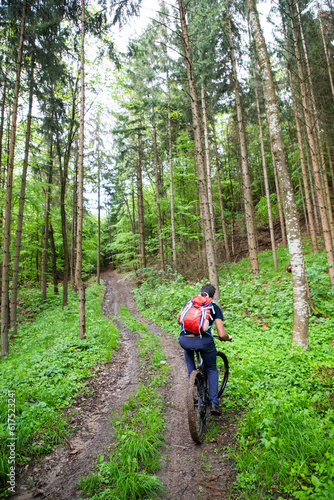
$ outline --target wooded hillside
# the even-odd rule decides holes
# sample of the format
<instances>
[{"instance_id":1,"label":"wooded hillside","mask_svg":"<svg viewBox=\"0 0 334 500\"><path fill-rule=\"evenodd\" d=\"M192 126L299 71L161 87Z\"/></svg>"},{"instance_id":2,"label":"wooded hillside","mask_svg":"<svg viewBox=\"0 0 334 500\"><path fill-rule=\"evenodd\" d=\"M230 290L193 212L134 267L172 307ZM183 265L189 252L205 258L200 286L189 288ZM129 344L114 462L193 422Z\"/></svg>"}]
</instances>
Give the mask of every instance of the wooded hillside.
<instances>
[{"instance_id":1,"label":"wooded hillside","mask_svg":"<svg viewBox=\"0 0 334 500\"><path fill-rule=\"evenodd\" d=\"M291 1L272 6L269 16L275 26L275 42L264 39L255 2L227 4L194 2L184 7L182 0L175 7L162 3L159 11L140 37L130 40L127 54L117 53L112 38L116 25L141 12L137 4L95 6L77 2L2 2L1 42L2 46L0 139L2 200L1 237L3 241L2 272L2 356L8 353L8 332L15 336L17 321L17 292L22 284L40 285L44 300L51 281L55 289L62 283L63 305L67 305L67 287L78 288L81 295L80 336L85 336L83 277L94 267L110 265L135 270L152 265L165 271L168 266L191 278L206 275L214 285L218 284L217 266L239 259L248 252L254 277L259 271L257 249L270 238L274 264L277 268L276 245L288 243L294 284L294 312L293 341L307 348L307 284L300 237L300 223L309 235L314 253L324 244L327 256L330 287L334 285L333 250L333 108L334 92L332 72L333 11L331 4L311 5ZM84 199L97 199L97 214ZM83 53L89 66L86 83ZM247 236L248 248L239 243Z\"/></svg>"},{"instance_id":2,"label":"wooded hillside","mask_svg":"<svg viewBox=\"0 0 334 500\"><path fill-rule=\"evenodd\" d=\"M8 371L18 348L21 356L22 326L56 303L65 316L78 303L74 335L84 346L92 324L92 291L86 300L86 290L94 275L100 286L102 270L130 273L139 290L135 297L142 310L149 306L142 294L151 298L155 320L168 330L185 297L177 292L208 280L216 287L216 300L233 312L253 319L252 299L262 301L257 320L267 324L266 314L279 317L278 306L284 310L283 291L288 313L281 311L289 337L289 345L308 360L314 355L306 352L316 337L326 352L324 373L318 362L319 384L332 384L327 350L334 332L330 333L334 279L334 10L330 0L307 2L300 0L280 0L267 5L267 20L254 0L226 2L195 0L158 3L141 35L130 37L126 52L117 48L117 30L142 14L141 0L111 1L70 0L3 0L0 4L0 133L1 357ZM239 296L228 280L237 271L235 281L246 290ZM323 399L300 407L323 411ZM225 294L235 294L241 311L237 312ZM321 336L314 321L326 322L326 335ZM315 468L310 473L301 468L298 473L316 477L322 472ZM159 286L170 302L151 294ZM309 364L302 382L314 376ZM245 424L249 438L255 430ZM297 490L287 485L286 496ZM263 296L268 286L269 298Z\"/></svg>"}]
</instances>

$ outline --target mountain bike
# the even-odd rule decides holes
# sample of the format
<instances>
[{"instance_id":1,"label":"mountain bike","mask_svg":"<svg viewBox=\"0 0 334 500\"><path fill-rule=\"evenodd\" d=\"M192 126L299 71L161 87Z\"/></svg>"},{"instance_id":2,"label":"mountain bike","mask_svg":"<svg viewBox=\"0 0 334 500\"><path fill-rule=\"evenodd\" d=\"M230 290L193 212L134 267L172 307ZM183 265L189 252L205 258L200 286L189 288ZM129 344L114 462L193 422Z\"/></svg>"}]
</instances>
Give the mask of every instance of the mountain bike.
<instances>
[{"instance_id":1,"label":"mountain bike","mask_svg":"<svg viewBox=\"0 0 334 500\"><path fill-rule=\"evenodd\" d=\"M188 384L187 397L188 422L191 436L195 443L199 444L203 442L205 432L207 413L207 406L209 405L208 392L208 382L203 360L199 351L195 350L195 361L196 369L191 373ZM226 386L228 378L229 370L228 360L225 354L221 351L217 351L217 367L219 376L218 393L218 397L221 397ZM214 335L215 339L220 337Z\"/></svg>"}]
</instances>

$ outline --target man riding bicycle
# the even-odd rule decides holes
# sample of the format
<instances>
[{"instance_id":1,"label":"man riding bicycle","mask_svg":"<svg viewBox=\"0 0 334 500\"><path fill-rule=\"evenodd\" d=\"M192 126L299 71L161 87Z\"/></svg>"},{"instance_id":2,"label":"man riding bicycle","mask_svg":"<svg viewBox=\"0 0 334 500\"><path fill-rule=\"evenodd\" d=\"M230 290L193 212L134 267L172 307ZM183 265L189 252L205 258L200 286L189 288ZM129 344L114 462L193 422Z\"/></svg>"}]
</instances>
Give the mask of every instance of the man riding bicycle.
<instances>
[{"instance_id":1,"label":"man riding bicycle","mask_svg":"<svg viewBox=\"0 0 334 500\"><path fill-rule=\"evenodd\" d=\"M215 322L218 335L221 341L231 341L232 337L225 330L223 322L223 313L218 305L212 302L210 315L208 320L209 324L209 328L205 331L200 332L196 334L184 329L181 319L183 309L179 314L177 319L179 324L181 324L181 330L179 338L179 343L184 350L185 358L189 378L192 371L196 369L194 359L194 351L199 350L203 359L208 379L209 391L209 401L212 415L221 415L221 410L219 406L218 391L218 372L216 364L216 354L217 352L211 330L211 325ZM200 297L209 297L213 299L215 295L215 287L210 284L206 284L201 289Z\"/></svg>"}]
</instances>

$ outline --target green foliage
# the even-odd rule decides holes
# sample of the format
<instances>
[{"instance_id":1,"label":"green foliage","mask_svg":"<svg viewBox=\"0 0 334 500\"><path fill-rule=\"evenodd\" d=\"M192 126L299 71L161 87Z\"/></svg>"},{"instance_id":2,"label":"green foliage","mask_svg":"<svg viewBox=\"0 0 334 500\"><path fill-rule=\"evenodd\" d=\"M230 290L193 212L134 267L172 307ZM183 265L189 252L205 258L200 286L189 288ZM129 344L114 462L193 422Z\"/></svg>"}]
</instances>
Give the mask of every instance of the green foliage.
<instances>
[{"instance_id":1,"label":"green foliage","mask_svg":"<svg viewBox=\"0 0 334 500\"><path fill-rule=\"evenodd\" d=\"M51 450L53 445L59 441L68 431L67 420L61 413L62 406L67 408L85 386L85 380L94 375L98 363L109 360L118 342L118 330L101 314L102 287L95 284L87 289L87 304L86 308L87 330L86 339L80 340L78 333L78 303L76 294L69 292L69 305L63 310L61 306L61 297L49 291L49 299L43 302L37 297L37 293L30 289L23 289L21 295L26 307L33 308L37 316L35 322L22 324L19 328L17 337L12 341L9 356L0 360L1 372L0 390L1 396L0 410L1 442L1 477L4 485L8 464L6 459L8 450L6 446L9 435L7 424L8 406L8 392L15 392L15 414L16 458L20 463Z\"/></svg>"},{"instance_id":2,"label":"green foliage","mask_svg":"<svg viewBox=\"0 0 334 500\"><path fill-rule=\"evenodd\" d=\"M226 329L233 337L233 342L224 344L224 350L229 358L231 371L224 404L228 407L243 409L243 416L239 421L236 447L231 452L239 469L235 489L238 498L250 499L288 497L302 500L332 498L334 494L334 484L332 479L334 471L334 392L333 385L334 375L333 354L330 345L334 329L334 291L329 287L325 253L304 255L311 293L319 310L327 315L310 317L309 346L307 353L298 348L291 349L291 336L293 312L291 275L284 270L289 258L287 249L278 247L279 270L274 271L272 261L272 254L269 250L259 255L260 273L257 278L252 277L248 259L243 260L220 271L220 288ZM186 300L198 291L202 283L195 284L183 283L180 277L175 281L149 276L139 290L134 290L134 295L143 315L151 318L174 335L178 335L177 315ZM305 250L310 245L306 241Z\"/></svg>"},{"instance_id":3,"label":"green foliage","mask_svg":"<svg viewBox=\"0 0 334 500\"><path fill-rule=\"evenodd\" d=\"M260 224L267 224L269 223L269 219L267 202L267 198L265 197L261 197L259 202L258 203L255 208ZM274 220L278 215L278 210L277 197L276 193L272 193L270 196L271 207L272 217Z\"/></svg>"}]
</instances>

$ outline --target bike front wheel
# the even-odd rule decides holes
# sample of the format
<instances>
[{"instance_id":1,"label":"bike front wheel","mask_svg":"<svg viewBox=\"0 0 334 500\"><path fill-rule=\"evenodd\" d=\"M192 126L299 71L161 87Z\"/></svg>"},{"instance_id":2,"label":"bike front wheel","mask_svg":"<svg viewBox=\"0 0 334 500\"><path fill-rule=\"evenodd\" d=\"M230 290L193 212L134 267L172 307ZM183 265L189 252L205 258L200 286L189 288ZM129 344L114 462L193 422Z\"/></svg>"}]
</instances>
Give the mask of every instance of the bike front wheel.
<instances>
[{"instance_id":1,"label":"bike front wheel","mask_svg":"<svg viewBox=\"0 0 334 500\"><path fill-rule=\"evenodd\" d=\"M228 379L229 369L228 360L226 356L223 352L219 351L218 351L216 357L217 355L217 367L219 376L218 391L218 397L220 398L226 386Z\"/></svg>"},{"instance_id":2,"label":"bike front wheel","mask_svg":"<svg viewBox=\"0 0 334 500\"><path fill-rule=\"evenodd\" d=\"M206 411L205 384L203 374L196 370L194 370L191 374L189 379L187 395L187 404L189 428L192 439L198 444L203 443L206 420Z\"/></svg>"}]
</instances>

